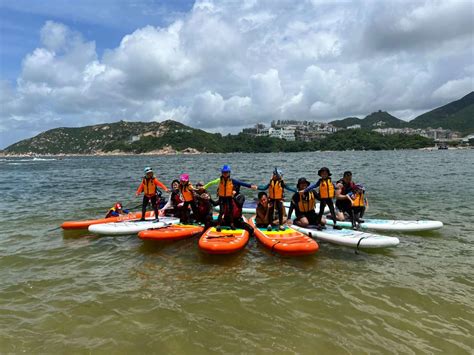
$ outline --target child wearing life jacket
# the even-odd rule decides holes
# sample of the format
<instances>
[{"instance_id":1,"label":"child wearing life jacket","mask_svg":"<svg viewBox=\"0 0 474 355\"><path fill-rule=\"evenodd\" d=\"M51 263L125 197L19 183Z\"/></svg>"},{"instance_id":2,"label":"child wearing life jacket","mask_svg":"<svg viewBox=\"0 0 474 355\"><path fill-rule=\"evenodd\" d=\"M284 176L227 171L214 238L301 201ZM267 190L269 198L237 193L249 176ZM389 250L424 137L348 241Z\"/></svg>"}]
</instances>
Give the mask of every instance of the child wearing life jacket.
<instances>
[{"instance_id":1,"label":"child wearing life jacket","mask_svg":"<svg viewBox=\"0 0 474 355\"><path fill-rule=\"evenodd\" d=\"M219 204L219 214L217 224L215 229L220 232L220 228L223 218L225 212L228 217L230 226L234 230L235 228L233 212L235 189L238 187L242 186L256 190L258 186L253 185L231 178L230 175L231 171L230 166L224 165L221 170L221 176L214 180L207 183L204 187L206 189L213 185L219 184L218 190Z\"/></svg>"},{"instance_id":2,"label":"child wearing life jacket","mask_svg":"<svg viewBox=\"0 0 474 355\"><path fill-rule=\"evenodd\" d=\"M126 214L130 213L130 211L126 209L123 209L122 204L119 202L117 202L113 207L109 209L108 213L106 214L105 218L116 217L120 216L122 214Z\"/></svg>"},{"instance_id":3,"label":"child wearing life jacket","mask_svg":"<svg viewBox=\"0 0 474 355\"><path fill-rule=\"evenodd\" d=\"M142 205L142 215L140 220L143 221L145 220L145 215L147 206L151 201L154 211L156 220L159 221L157 198L157 187L163 188L166 192L170 192L168 188L154 176L153 168L147 166L144 170L144 176L136 192L136 196L139 196L144 191L144 195Z\"/></svg>"},{"instance_id":4,"label":"child wearing life jacket","mask_svg":"<svg viewBox=\"0 0 474 355\"><path fill-rule=\"evenodd\" d=\"M290 219L293 211L295 211L296 217L294 223L300 226L305 227L309 225L316 225L325 224L325 219L320 221L318 220L318 216L315 211L316 203L318 197L315 191L313 190L306 192L303 191L310 186L310 182L306 178L302 177L298 181L296 186L298 191L293 195L290 206L288 215L288 219Z\"/></svg>"},{"instance_id":5,"label":"child wearing life jacket","mask_svg":"<svg viewBox=\"0 0 474 355\"><path fill-rule=\"evenodd\" d=\"M212 207L218 205L218 202L214 201L210 195L204 187L204 183L199 181L196 185L195 195L195 199L197 207L197 214L195 218L198 223L204 224L205 229L209 228L212 224Z\"/></svg>"},{"instance_id":6,"label":"child wearing life jacket","mask_svg":"<svg viewBox=\"0 0 474 355\"><path fill-rule=\"evenodd\" d=\"M191 207L193 214L194 219L198 215L197 207L195 201L195 195L194 188L190 182L188 174L181 174L180 178L179 189L182 198L184 202L182 208L182 212L180 220L183 223L188 223L189 219L189 207Z\"/></svg>"},{"instance_id":7,"label":"child wearing life jacket","mask_svg":"<svg viewBox=\"0 0 474 355\"><path fill-rule=\"evenodd\" d=\"M283 179L283 174L281 170L277 168L275 168L271 179L269 183L258 187L259 190L268 190L269 204L268 203L270 217L273 223L273 218L276 208L278 215L279 230L286 230L283 224L284 210L283 201L285 189L295 192L297 191L286 185ZM268 232L272 230L272 223L269 223L267 227Z\"/></svg>"},{"instance_id":8,"label":"child wearing life jacket","mask_svg":"<svg viewBox=\"0 0 474 355\"><path fill-rule=\"evenodd\" d=\"M176 179L171 182L171 190L169 198L167 202L160 211L160 214L163 214L167 216L180 217L182 210L183 201L182 201L179 189L179 180Z\"/></svg>"},{"instance_id":9,"label":"child wearing life jacket","mask_svg":"<svg viewBox=\"0 0 474 355\"><path fill-rule=\"evenodd\" d=\"M330 177L331 175L330 170L326 167L322 167L318 172L320 179L315 183L307 187L303 192L308 192L319 187L320 205L317 222L321 227L321 222L324 211L326 205L329 207L331 216L334 223L333 226L334 229L341 229L341 227L336 225L337 221L334 206L333 199L335 195L335 186Z\"/></svg>"},{"instance_id":10,"label":"child wearing life jacket","mask_svg":"<svg viewBox=\"0 0 474 355\"><path fill-rule=\"evenodd\" d=\"M366 209L367 203L367 199L366 199L364 186L360 184L356 184L353 192L349 195L351 199L352 205L352 209L355 221L359 224L365 222L362 219ZM354 229L358 227L353 225Z\"/></svg>"},{"instance_id":11,"label":"child wearing life jacket","mask_svg":"<svg viewBox=\"0 0 474 355\"><path fill-rule=\"evenodd\" d=\"M352 171L344 171L343 178L337 181L335 194L336 200L336 207L338 211L336 214L337 219L341 221L346 220L346 214L351 221L353 228L357 227L356 226L356 222L352 206L352 200L350 196L355 189L356 184L352 180Z\"/></svg>"}]
</instances>

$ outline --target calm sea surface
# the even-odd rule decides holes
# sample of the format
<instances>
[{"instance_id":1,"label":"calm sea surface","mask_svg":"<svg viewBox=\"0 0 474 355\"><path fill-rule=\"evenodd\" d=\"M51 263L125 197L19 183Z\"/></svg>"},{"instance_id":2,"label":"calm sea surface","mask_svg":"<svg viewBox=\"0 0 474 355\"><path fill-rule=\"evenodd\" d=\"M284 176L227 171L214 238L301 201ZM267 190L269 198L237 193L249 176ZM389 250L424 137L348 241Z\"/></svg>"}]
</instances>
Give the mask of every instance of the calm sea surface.
<instances>
[{"instance_id":1,"label":"calm sea surface","mask_svg":"<svg viewBox=\"0 0 474 355\"><path fill-rule=\"evenodd\" d=\"M60 159L0 159L0 353L198 353L285 353L289 354L412 353L473 354L474 298L473 260L474 231L473 192L474 180L474 150L468 151L411 151L206 155L191 156L75 157ZM284 258L272 254L253 239L242 252L228 256L208 256L199 251L196 238L170 243L145 243L133 235L117 237L95 237L86 231L64 232L59 229L50 231L65 221L102 217L117 199L130 208L141 202L134 195L144 166L151 165L161 180L168 183L182 172L189 172L192 181L216 179L220 166L225 163L232 165L233 176L254 183L266 183L275 165L284 168L286 182L294 184L301 175L314 182L317 169L326 164L337 178L346 168L353 171L355 181L366 184L370 205L368 215L381 218L442 220L446 225L441 231L403 234L389 233L400 238L399 247L390 250L355 253L353 249L326 244L312 257ZM254 192L246 191L251 200Z\"/></svg>"}]
</instances>

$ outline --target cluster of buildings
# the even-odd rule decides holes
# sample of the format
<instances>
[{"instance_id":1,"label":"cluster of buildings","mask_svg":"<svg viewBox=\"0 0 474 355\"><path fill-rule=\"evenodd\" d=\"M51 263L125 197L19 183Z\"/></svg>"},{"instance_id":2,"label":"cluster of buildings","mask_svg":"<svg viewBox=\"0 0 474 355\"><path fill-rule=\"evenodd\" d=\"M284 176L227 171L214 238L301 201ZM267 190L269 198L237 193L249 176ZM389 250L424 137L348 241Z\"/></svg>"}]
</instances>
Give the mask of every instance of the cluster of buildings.
<instances>
[{"instance_id":1,"label":"cluster of buildings","mask_svg":"<svg viewBox=\"0 0 474 355\"><path fill-rule=\"evenodd\" d=\"M269 127L264 124L260 123L251 128L246 128L241 132L254 136L263 136L284 139L288 141L303 141L307 142L322 139L335 132L345 128L339 128L327 123L312 121L280 120L274 120ZM435 129L431 128L422 129L418 128L382 128L387 124L381 121L374 124L372 130L383 135L401 134L412 135L418 135L432 139L436 142L461 141L462 137L460 133L446 129L438 128ZM361 124L355 124L345 129L361 129Z\"/></svg>"},{"instance_id":2,"label":"cluster of buildings","mask_svg":"<svg viewBox=\"0 0 474 355\"><path fill-rule=\"evenodd\" d=\"M378 128L372 130L383 135L401 134L412 135L418 135L424 137L433 139L436 142L443 142L461 140L462 138L460 132L453 131L446 129L438 128L434 129L430 128L425 129L403 128Z\"/></svg>"},{"instance_id":3,"label":"cluster of buildings","mask_svg":"<svg viewBox=\"0 0 474 355\"><path fill-rule=\"evenodd\" d=\"M300 140L301 141L311 141L324 138L329 134L336 132L339 129L330 124L326 123L311 121L280 120L279 120L275 121L272 121L270 127L260 123L255 125L253 128L249 128L243 129L243 133L255 136L264 136L283 139L290 141Z\"/></svg>"}]
</instances>

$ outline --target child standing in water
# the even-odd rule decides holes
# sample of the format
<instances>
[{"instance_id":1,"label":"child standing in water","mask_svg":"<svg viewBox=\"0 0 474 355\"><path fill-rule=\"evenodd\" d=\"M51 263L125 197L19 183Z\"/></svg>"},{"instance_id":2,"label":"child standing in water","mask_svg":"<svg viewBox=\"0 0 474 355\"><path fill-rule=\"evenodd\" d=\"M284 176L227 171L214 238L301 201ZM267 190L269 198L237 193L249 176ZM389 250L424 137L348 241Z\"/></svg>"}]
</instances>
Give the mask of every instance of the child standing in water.
<instances>
[{"instance_id":1,"label":"child standing in water","mask_svg":"<svg viewBox=\"0 0 474 355\"><path fill-rule=\"evenodd\" d=\"M319 188L320 203L318 216L317 217L317 222L320 227L321 225L321 221L326 205L329 207L331 216L334 222L333 229L341 229L341 227L336 225L337 222L336 217L333 200L335 193L336 186L332 181L330 177L331 175L330 170L326 167L322 167L318 172L320 179L315 183L307 187L303 192L308 192L314 189Z\"/></svg>"},{"instance_id":2,"label":"child standing in water","mask_svg":"<svg viewBox=\"0 0 474 355\"><path fill-rule=\"evenodd\" d=\"M140 220L143 221L145 220L146 208L151 201L154 210L156 222L159 220L158 213L157 197L156 195L157 191L157 187L163 188L166 192L170 192L168 188L154 176L153 168L147 166L144 170L144 176L141 183L138 188L136 192L136 196L139 196L143 191L144 195L142 205L142 215Z\"/></svg>"}]
</instances>

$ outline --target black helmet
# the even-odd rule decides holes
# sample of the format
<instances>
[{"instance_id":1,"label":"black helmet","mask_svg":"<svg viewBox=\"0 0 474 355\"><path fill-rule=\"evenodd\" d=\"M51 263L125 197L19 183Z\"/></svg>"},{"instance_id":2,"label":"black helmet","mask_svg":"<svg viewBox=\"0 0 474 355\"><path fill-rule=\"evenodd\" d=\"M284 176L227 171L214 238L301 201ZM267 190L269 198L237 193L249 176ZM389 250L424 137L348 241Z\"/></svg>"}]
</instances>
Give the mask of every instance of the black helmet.
<instances>
[{"instance_id":1,"label":"black helmet","mask_svg":"<svg viewBox=\"0 0 474 355\"><path fill-rule=\"evenodd\" d=\"M304 183L309 185L308 186L311 184L310 183L305 177L300 177L302 178L299 178L296 186L297 188L298 189L300 185Z\"/></svg>"},{"instance_id":2,"label":"black helmet","mask_svg":"<svg viewBox=\"0 0 474 355\"><path fill-rule=\"evenodd\" d=\"M331 174L329 169L327 167L323 167L318 170L318 175L321 176L321 172L324 171L326 171L328 173L328 177L329 176L333 175Z\"/></svg>"}]
</instances>

